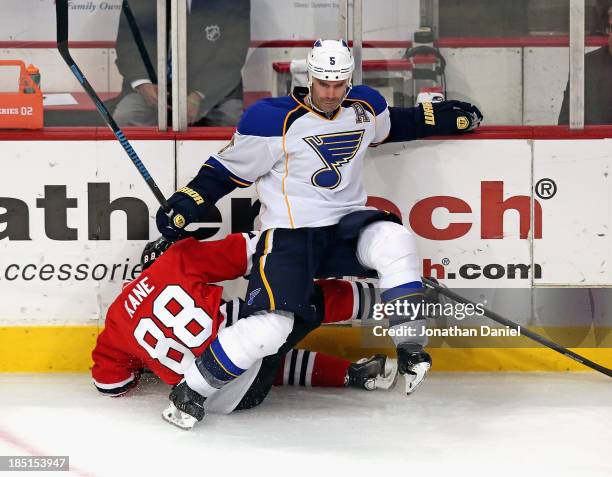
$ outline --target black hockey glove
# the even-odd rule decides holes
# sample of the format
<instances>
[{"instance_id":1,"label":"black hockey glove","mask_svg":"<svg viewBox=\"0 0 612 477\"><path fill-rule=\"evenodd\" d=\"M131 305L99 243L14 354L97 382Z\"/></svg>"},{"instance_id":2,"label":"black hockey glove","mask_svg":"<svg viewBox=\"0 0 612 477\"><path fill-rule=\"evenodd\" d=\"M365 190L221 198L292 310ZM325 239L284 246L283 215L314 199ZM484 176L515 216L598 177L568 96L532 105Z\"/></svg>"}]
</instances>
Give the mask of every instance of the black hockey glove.
<instances>
[{"instance_id":1,"label":"black hockey glove","mask_svg":"<svg viewBox=\"0 0 612 477\"><path fill-rule=\"evenodd\" d=\"M176 241L191 235L183 229L190 223L197 222L203 218L210 207L210 204L206 203L201 195L195 190L189 187L183 187L169 198L168 203L172 210L170 215L167 215L161 207L156 214L156 221L159 232L171 242Z\"/></svg>"},{"instance_id":2,"label":"black hockey glove","mask_svg":"<svg viewBox=\"0 0 612 477\"><path fill-rule=\"evenodd\" d=\"M169 248L172 243L169 240L162 236L156 240L147 243L141 255L141 259L140 263L144 272L147 268Z\"/></svg>"},{"instance_id":3,"label":"black hockey glove","mask_svg":"<svg viewBox=\"0 0 612 477\"><path fill-rule=\"evenodd\" d=\"M425 102L418 106L422 110L425 135L451 135L470 131L478 127L483 118L482 114L477 107L469 103L452 100L435 103Z\"/></svg>"}]
</instances>

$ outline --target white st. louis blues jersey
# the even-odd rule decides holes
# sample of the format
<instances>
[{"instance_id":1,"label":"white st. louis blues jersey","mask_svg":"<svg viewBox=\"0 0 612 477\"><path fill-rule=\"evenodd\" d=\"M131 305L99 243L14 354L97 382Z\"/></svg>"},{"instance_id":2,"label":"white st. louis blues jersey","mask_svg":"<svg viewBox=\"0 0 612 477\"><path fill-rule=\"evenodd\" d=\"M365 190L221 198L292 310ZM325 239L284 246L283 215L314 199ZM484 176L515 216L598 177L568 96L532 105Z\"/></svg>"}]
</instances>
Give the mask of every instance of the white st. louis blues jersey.
<instances>
[{"instance_id":1,"label":"white st. louis blues jersey","mask_svg":"<svg viewBox=\"0 0 612 477\"><path fill-rule=\"evenodd\" d=\"M237 182L244 186L255 182L262 207L260 213L262 231L272 228L320 227L335 224L346 214L364 209L367 198L362 182L363 162L368 146L382 142L389 135L390 119L387 103L377 91L366 86L355 86L351 91L335 115L329 119L313 110L304 101L304 91L296 90L292 96L265 99L256 103L245 112L230 144L213 157L232 174Z\"/></svg>"}]
</instances>

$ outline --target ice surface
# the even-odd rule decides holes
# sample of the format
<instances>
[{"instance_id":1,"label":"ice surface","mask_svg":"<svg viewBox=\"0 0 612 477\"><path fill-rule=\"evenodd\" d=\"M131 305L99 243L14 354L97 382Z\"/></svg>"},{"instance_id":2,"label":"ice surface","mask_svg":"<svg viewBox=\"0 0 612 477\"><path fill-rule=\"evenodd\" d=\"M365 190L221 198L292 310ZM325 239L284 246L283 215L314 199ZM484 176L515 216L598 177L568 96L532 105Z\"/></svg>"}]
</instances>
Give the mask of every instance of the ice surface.
<instances>
[{"instance_id":1,"label":"ice surface","mask_svg":"<svg viewBox=\"0 0 612 477\"><path fill-rule=\"evenodd\" d=\"M167 403L168 387L150 378L125 397L111 398L99 395L86 374L0 375L0 455L70 455L71 473L39 473L43 475L138 476L302 476L316 477L365 475L422 476L612 476L612 380L593 373L553 374L534 373L514 374L486 374L432 373L421 388L408 399L401 390L368 392L350 389L313 389L276 387L260 407L227 415L209 415L191 431L183 431L164 422L159 415Z\"/></svg>"}]
</instances>

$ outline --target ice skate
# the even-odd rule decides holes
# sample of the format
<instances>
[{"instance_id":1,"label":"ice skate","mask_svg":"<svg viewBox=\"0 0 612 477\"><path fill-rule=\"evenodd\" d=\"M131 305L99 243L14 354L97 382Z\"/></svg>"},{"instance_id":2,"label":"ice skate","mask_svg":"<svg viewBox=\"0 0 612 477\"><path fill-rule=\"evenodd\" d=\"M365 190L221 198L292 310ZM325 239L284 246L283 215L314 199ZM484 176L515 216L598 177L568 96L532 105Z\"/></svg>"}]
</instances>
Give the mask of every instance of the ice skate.
<instances>
[{"instance_id":1,"label":"ice skate","mask_svg":"<svg viewBox=\"0 0 612 477\"><path fill-rule=\"evenodd\" d=\"M170 405L161 413L164 420L185 430L192 429L196 422L201 421L205 414L203 405L206 398L189 388L184 380L174 388L170 394Z\"/></svg>"},{"instance_id":2,"label":"ice skate","mask_svg":"<svg viewBox=\"0 0 612 477\"><path fill-rule=\"evenodd\" d=\"M360 388L370 391L378 389L389 389L393 387L397 381L398 373L398 369L397 360L387 358L385 355L378 354L368 358L363 358L354 363L349 366L346 379L348 386Z\"/></svg>"},{"instance_id":3,"label":"ice skate","mask_svg":"<svg viewBox=\"0 0 612 477\"><path fill-rule=\"evenodd\" d=\"M419 387L425 378L431 366L432 361L430 355L425 351L421 345L410 343L403 343L397 346L398 365L399 373L405 377L406 394L410 395Z\"/></svg>"}]
</instances>

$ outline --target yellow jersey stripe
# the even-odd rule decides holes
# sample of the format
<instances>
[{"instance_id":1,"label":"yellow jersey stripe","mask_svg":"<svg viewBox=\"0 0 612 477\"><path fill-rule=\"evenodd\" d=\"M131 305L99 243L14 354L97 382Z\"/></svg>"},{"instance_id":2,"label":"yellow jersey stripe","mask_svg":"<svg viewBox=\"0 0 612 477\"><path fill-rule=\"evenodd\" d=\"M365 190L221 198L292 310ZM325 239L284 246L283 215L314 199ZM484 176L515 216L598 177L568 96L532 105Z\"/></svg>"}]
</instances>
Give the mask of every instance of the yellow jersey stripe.
<instances>
[{"instance_id":1,"label":"yellow jersey stripe","mask_svg":"<svg viewBox=\"0 0 612 477\"><path fill-rule=\"evenodd\" d=\"M299 104L307 110L315 115L320 118L327 121L332 121L338 117L342 110L341 103L339 106L336 112L333 117L329 118L328 118L324 115L318 112L313 108L311 108L308 104L300 102L295 96L296 95L291 94L291 97Z\"/></svg>"},{"instance_id":2,"label":"yellow jersey stripe","mask_svg":"<svg viewBox=\"0 0 612 477\"><path fill-rule=\"evenodd\" d=\"M414 296L419 296L417 295L425 296L425 293L423 292L415 292L413 293L412 293L394 298L389 302L393 302L404 298L408 298Z\"/></svg>"},{"instance_id":3,"label":"yellow jersey stripe","mask_svg":"<svg viewBox=\"0 0 612 477\"><path fill-rule=\"evenodd\" d=\"M275 310L275 301L273 293L264 271L266 255L270 253L270 240L273 229L271 229L266 232L264 251L263 255L260 258L260 274L265 287L268 294L270 305L270 310Z\"/></svg>"},{"instance_id":4,"label":"yellow jersey stripe","mask_svg":"<svg viewBox=\"0 0 612 477\"><path fill-rule=\"evenodd\" d=\"M223 370L230 375L237 378L240 375L237 375L227 370L225 367L218 358L215 353L212 347L209 347L210 351L214 358Z\"/></svg>"},{"instance_id":5,"label":"yellow jersey stripe","mask_svg":"<svg viewBox=\"0 0 612 477\"><path fill-rule=\"evenodd\" d=\"M231 180L239 185L246 187L248 187L252 184L240 181L230 176L229 177Z\"/></svg>"},{"instance_id":6,"label":"yellow jersey stripe","mask_svg":"<svg viewBox=\"0 0 612 477\"><path fill-rule=\"evenodd\" d=\"M292 214L291 207L286 190L286 179L288 175L288 168L289 156L286 147L286 132L287 122L290 116L295 112L303 106L298 102L298 106L289 112L284 119L283 128L282 144L283 150L285 154L285 173L282 180L282 191L287 208L290 222L291 228L295 228L295 225Z\"/></svg>"}]
</instances>

